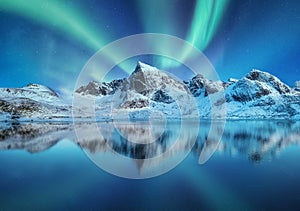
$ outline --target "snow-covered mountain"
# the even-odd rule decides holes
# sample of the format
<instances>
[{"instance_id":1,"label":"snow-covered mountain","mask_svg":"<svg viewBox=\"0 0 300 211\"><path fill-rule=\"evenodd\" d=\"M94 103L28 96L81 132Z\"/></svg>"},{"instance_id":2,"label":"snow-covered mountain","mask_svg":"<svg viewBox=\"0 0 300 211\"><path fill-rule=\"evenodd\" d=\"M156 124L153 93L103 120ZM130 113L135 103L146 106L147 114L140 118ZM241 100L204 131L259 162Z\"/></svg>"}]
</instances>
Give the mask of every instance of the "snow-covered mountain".
<instances>
[{"instance_id":1,"label":"snow-covered mountain","mask_svg":"<svg viewBox=\"0 0 300 211\"><path fill-rule=\"evenodd\" d=\"M268 73L257 70L253 70L244 77L228 87L225 91L227 110L227 116L231 118L295 118L300 119L300 92L292 89L287 85L282 82L276 77Z\"/></svg>"},{"instance_id":2,"label":"snow-covered mountain","mask_svg":"<svg viewBox=\"0 0 300 211\"><path fill-rule=\"evenodd\" d=\"M104 113L108 115L115 112L119 118L123 112L131 118L141 119L150 117L156 111L170 118L176 118L181 115L182 116L192 117L197 109L194 105L192 99L195 99L198 109L201 118L249 118L253 119L274 118L287 118L300 119L300 96L299 87L297 81L294 89L283 83L276 77L266 72L258 70L253 70L242 78L238 80L232 78L225 82L221 81L212 81L199 74L188 81L181 81L166 73L142 62L138 62L137 66L131 75L126 79L118 80L117 86L109 85L111 91L103 93L103 87L107 87L107 83L98 83L92 82L86 86L81 87L76 91L82 95L93 95L97 98L96 109L97 116L101 116ZM226 105L226 114L224 109Z\"/></svg>"},{"instance_id":3,"label":"snow-covered mountain","mask_svg":"<svg viewBox=\"0 0 300 211\"><path fill-rule=\"evenodd\" d=\"M75 91L74 96L80 96L84 107L87 103L86 99L92 100L95 106L95 115L97 120L110 119L134 119L146 120L151 118L162 119L169 118L174 119L182 117L191 118L221 118L236 119L240 118L251 119L262 119L266 118L281 119L300 119L300 86L299 80L292 89L276 77L266 72L258 70L253 70L240 79L230 79L226 81L212 81L199 74L188 81L182 81L168 73L138 61L136 68L128 78L114 80L108 83L92 81L86 85L80 87ZM35 84L30 84L21 88L0 88L0 121L14 119L25 120L66 119L71 120L72 114L72 106L65 103L57 93L46 86ZM94 111L73 103L73 109L76 117L90 117Z\"/></svg>"},{"instance_id":4,"label":"snow-covered mountain","mask_svg":"<svg viewBox=\"0 0 300 211\"><path fill-rule=\"evenodd\" d=\"M66 104L59 96L56 92L49 88L45 86L37 84L30 84L21 88L0 88L0 119L5 120L15 119L28 120L34 119L35 120L42 119L63 118L71 116L71 107Z\"/></svg>"},{"instance_id":5,"label":"snow-covered mountain","mask_svg":"<svg viewBox=\"0 0 300 211\"><path fill-rule=\"evenodd\" d=\"M77 89L75 94L85 97L95 97L96 103L96 117L119 119L148 119L153 117L160 118L166 114L168 117L177 118L183 115L190 116L195 112L197 112L196 104L193 97L190 93L188 87L181 81L161 70L138 61L136 68L128 78L109 83L101 83L93 82L90 83ZM111 91L103 93L104 87L106 91L107 84L109 85ZM80 109L83 111L86 109L82 108Z\"/></svg>"}]
</instances>

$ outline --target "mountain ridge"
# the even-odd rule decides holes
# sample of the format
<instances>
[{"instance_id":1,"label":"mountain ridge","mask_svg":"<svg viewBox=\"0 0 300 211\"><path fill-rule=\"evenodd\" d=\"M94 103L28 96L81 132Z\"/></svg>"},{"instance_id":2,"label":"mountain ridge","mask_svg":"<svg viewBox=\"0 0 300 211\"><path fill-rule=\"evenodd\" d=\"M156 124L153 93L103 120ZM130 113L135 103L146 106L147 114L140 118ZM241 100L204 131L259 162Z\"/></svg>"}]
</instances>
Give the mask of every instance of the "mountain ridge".
<instances>
[{"instance_id":1,"label":"mountain ridge","mask_svg":"<svg viewBox=\"0 0 300 211\"><path fill-rule=\"evenodd\" d=\"M238 118L249 119L277 118L280 119L300 119L300 96L299 81L295 83L295 87L291 88L275 76L269 73L254 69L240 79L228 79L228 81L212 81L199 74L187 81L182 81L175 78L166 72L139 61L135 69L128 78L116 79L110 82L102 82L92 81L87 84L82 86L75 90L74 96L79 95L83 97L90 97L96 99L95 113L99 120L104 119L116 119L121 116L122 111L132 119L149 119L153 113L157 112L170 118L191 117L195 116L197 109L200 113L199 118L221 118L234 119ZM65 104L59 95L49 87L37 84L30 84L21 88L0 88L0 120L10 119L13 115L19 118L37 118L42 119L71 118L71 105ZM220 112L224 112L222 107L226 106L226 116ZM217 99L212 103L212 98ZM194 100L197 104L193 107ZM216 108L213 113L214 106Z\"/></svg>"},{"instance_id":2,"label":"mountain ridge","mask_svg":"<svg viewBox=\"0 0 300 211\"><path fill-rule=\"evenodd\" d=\"M179 90L185 90L191 94L196 100L198 109L200 112L200 118L222 118L225 116L221 112L225 111L220 107L226 103L226 119L233 119L240 118L247 119L251 119L255 118L260 119L266 118L285 119L300 119L300 93L296 86L292 88L287 85L275 76L271 74L257 69L253 69L240 79L235 79L231 78L226 81L213 81L206 78L200 74L195 75L191 80L185 81L178 81L174 84L178 83L186 87ZM126 99L126 104L132 106L123 106L122 109L128 109L128 113L135 114L136 118L147 119L155 109L163 113L167 116L174 118L182 114L174 109L175 100L168 94L173 91L164 87L169 85L168 81L173 80L164 75L163 71L149 65L138 62L136 68L128 78L122 82L126 85L121 86L126 94L132 96ZM101 116L101 111L106 110L100 106L98 108L98 115ZM215 97L215 102L210 101ZM189 107L188 102L185 107ZM134 105L139 103L139 107ZM212 113L213 107L215 113ZM225 95L223 99L221 95ZM104 103L100 99L100 103ZM189 116L193 116L192 112Z\"/></svg>"}]
</instances>

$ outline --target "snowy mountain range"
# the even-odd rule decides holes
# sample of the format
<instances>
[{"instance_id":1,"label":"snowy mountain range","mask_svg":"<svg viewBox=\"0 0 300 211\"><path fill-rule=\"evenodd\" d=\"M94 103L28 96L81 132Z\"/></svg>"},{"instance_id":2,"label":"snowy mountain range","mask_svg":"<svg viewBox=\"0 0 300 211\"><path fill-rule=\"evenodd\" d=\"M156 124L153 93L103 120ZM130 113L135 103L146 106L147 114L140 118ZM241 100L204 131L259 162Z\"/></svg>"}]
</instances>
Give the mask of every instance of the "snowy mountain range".
<instances>
[{"instance_id":1,"label":"snowy mountain range","mask_svg":"<svg viewBox=\"0 0 300 211\"><path fill-rule=\"evenodd\" d=\"M109 83L91 82L87 85L83 86L76 90L77 95L93 97L96 99L96 116L104 118L114 118L112 114L117 113L116 117L120 117L120 113L124 113L134 119L149 119L154 112L172 118L180 116L192 117L196 114L195 110L199 111L200 118L214 118L225 117L229 119L245 118L246 119L262 119L266 118L281 119L300 119L300 95L299 82L295 82L295 88L291 88L276 77L266 72L258 70L253 70L240 79L230 79L226 82L222 81L212 81L199 74L195 76L189 81L181 81L161 70L138 61L136 68L128 78L115 81ZM226 106L225 115L217 112L223 112ZM196 103L196 108L194 105L194 99Z\"/></svg>"},{"instance_id":2,"label":"snowy mountain range","mask_svg":"<svg viewBox=\"0 0 300 211\"><path fill-rule=\"evenodd\" d=\"M181 81L168 73L138 61L136 68L128 78L114 80L108 83L93 81L78 88L74 93L74 97L79 97L83 99L91 99L95 101L95 110L96 118L100 120L105 119L132 119L167 118L192 117L207 118L250 119L263 119L267 118L278 119L300 119L300 82L296 82L294 88L290 87L271 74L258 70L253 70L240 79L230 79L227 81L212 81L199 74L195 76L189 81ZM38 84L30 84L22 88L0 88L0 120L8 120L12 119L27 120L42 120L49 119L54 120L71 119L72 106L64 102L58 94L49 88ZM82 116L88 116L83 108L79 107L75 105L72 110L76 110L76 118L80 117L82 111Z\"/></svg>"}]
</instances>

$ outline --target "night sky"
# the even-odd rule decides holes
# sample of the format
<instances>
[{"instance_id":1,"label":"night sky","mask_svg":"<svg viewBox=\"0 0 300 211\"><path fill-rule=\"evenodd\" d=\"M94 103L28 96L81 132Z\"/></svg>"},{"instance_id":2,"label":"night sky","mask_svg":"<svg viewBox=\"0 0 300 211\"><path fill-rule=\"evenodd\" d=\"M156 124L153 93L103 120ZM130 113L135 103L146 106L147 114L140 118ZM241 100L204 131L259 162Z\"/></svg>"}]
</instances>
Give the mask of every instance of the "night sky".
<instances>
[{"instance_id":1,"label":"night sky","mask_svg":"<svg viewBox=\"0 0 300 211\"><path fill-rule=\"evenodd\" d=\"M176 36L189 42L202 51L210 59L221 79L226 81L229 77L240 78L253 68L261 69L275 75L288 84L292 86L295 81L299 80L300 62L300 1L296 0L202 0L109 0L47 0L0 0L0 47L1 51L0 64L0 87L20 87L33 82L47 85L63 93L70 93L74 88L77 76L90 57L105 45L113 41L126 36L139 33L163 33ZM116 71L115 77L123 77L125 72L130 73L134 68L134 64L127 66L131 70ZM157 68L162 68L163 63L157 63Z\"/></svg>"}]
</instances>

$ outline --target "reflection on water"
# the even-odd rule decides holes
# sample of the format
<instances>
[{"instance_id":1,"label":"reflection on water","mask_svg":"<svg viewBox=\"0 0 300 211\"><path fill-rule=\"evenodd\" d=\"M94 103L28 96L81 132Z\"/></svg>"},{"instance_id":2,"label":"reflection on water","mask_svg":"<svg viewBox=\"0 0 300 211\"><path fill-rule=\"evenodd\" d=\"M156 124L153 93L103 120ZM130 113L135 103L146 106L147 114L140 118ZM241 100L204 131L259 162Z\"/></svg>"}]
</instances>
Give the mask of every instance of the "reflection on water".
<instances>
[{"instance_id":1,"label":"reflection on water","mask_svg":"<svg viewBox=\"0 0 300 211\"><path fill-rule=\"evenodd\" d=\"M221 142L217 140L218 134L222 132L222 128L218 127L219 122L214 122L215 128L210 130L211 122L201 120L199 132L193 122L184 126L183 132L180 136L180 124L176 122L165 125L161 124L113 122L92 124L84 123L80 124L79 128L84 138L77 141L73 124L57 123L26 123L20 124L0 123L0 210L30 210L41 209L45 210L76 209L149 209L153 210L165 208L171 210L193 208L200 210L298 210L300 194L299 170L300 148L300 122L280 121L227 121ZM81 149L90 155L109 155L114 152L124 158L132 161L129 169L120 160L120 164L126 171L142 174L175 159L189 150L193 146L190 155L174 169L166 174L147 180L127 180L113 176L97 168L84 154ZM197 165L208 158L212 151L214 154L205 165ZM95 133L91 126L98 126L99 134ZM106 161L112 165L111 158ZM175 144L177 137L179 144Z\"/></svg>"},{"instance_id":2,"label":"reflection on water","mask_svg":"<svg viewBox=\"0 0 300 211\"><path fill-rule=\"evenodd\" d=\"M0 123L0 149L4 150L17 149L22 149L32 153L40 152L48 149L64 138L73 138L73 129L72 125L67 124L53 123L55 124L49 123L42 124L38 123L26 123L22 124L18 123Z\"/></svg>"},{"instance_id":3,"label":"reflection on water","mask_svg":"<svg viewBox=\"0 0 300 211\"><path fill-rule=\"evenodd\" d=\"M101 132L98 134L94 131L94 127L89 124L82 124L76 129L85 134L83 139L79 140L78 144L85 149L92 153L97 153L106 152L110 149L115 152L134 159L145 159L154 157L163 153L174 144L179 135L180 128L180 124L172 123L172 129L170 128L165 129L163 124L151 124L147 122L143 122L139 123L135 122L130 123L118 122L111 122L107 123L98 123L98 128L95 128Z\"/></svg>"},{"instance_id":4,"label":"reflection on water","mask_svg":"<svg viewBox=\"0 0 300 211\"><path fill-rule=\"evenodd\" d=\"M219 147L219 151L230 154L232 156L240 155L244 155L248 156L250 160L254 162L258 162L263 159L270 159L274 158L277 154L284 150L287 146L300 145L300 122L282 121L260 121L242 122L238 121L236 122L227 122L227 128L224 132L223 137L223 141Z\"/></svg>"},{"instance_id":5,"label":"reflection on water","mask_svg":"<svg viewBox=\"0 0 300 211\"><path fill-rule=\"evenodd\" d=\"M246 157L253 162L257 163L263 160L271 160L286 147L300 144L300 122L284 121L227 121L220 144L212 135L208 140L208 134L210 130L211 122L201 120L199 132L193 123L187 125L186 128L182 128L178 122L168 124L167 126L159 124L120 122L97 123L101 136L93 132L90 128L91 123L82 123L79 128L85 135L83 140L77 141L73 126L72 124L58 123L25 123L21 124L5 123L0 123L0 149L5 150L22 149L32 153L44 151L50 148L62 139L68 139L79 145L90 153L106 153L110 150L127 157L138 159L154 158L169 150L167 156L173 157L188 150L193 141L189 141L197 137L196 142L192 149L192 153L196 156L197 159L207 152L216 150L218 154L225 154L233 157L238 156ZM180 128L183 132L178 141L184 143L175 146L174 142L178 139ZM213 133L218 133L218 131L213 131Z\"/></svg>"}]
</instances>

